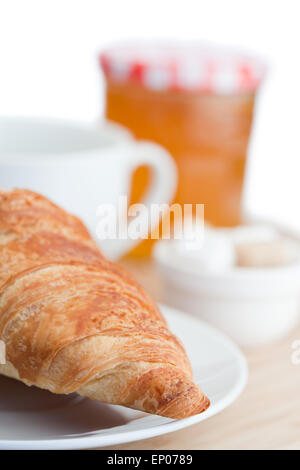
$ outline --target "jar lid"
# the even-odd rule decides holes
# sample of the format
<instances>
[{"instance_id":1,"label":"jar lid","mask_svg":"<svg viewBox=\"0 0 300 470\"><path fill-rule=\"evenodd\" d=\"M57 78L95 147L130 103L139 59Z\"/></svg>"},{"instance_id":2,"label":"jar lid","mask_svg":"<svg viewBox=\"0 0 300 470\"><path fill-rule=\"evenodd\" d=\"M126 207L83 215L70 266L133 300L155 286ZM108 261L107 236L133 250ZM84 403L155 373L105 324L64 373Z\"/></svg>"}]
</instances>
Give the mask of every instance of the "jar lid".
<instances>
[{"instance_id":1,"label":"jar lid","mask_svg":"<svg viewBox=\"0 0 300 470\"><path fill-rule=\"evenodd\" d=\"M164 43L150 42L132 43L125 42L103 51L100 55L100 63L106 78L119 82L129 81L156 90L186 90L210 93L226 94L255 91L260 84L265 74L266 68L263 62L258 58L233 49L213 46L200 43Z\"/></svg>"}]
</instances>

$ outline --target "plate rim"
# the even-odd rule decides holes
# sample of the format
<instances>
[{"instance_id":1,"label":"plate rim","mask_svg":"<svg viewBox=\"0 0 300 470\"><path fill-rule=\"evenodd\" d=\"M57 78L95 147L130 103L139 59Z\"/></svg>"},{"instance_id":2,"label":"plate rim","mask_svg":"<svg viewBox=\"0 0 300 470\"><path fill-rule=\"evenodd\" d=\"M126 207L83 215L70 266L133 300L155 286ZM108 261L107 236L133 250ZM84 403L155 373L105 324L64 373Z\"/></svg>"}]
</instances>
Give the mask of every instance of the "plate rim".
<instances>
[{"instance_id":1,"label":"plate rim","mask_svg":"<svg viewBox=\"0 0 300 470\"><path fill-rule=\"evenodd\" d=\"M154 425L153 427L136 430L125 430L115 433L101 436L97 431L93 431L89 434L69 437L52 438L37 440L6 440L0 439L0 450L63 450L86 449L98 448L134 442L155 437L177 431L201 422L214 416L232 404L244 390L248 380L248 364L246 359L240 348L225 334L216 328L206 322L195 316L187 314L180 310L163 304L158 304L163 314L168 313L182 318L183 315L188 315L190 320L199 324L205 330L215 337L229 348L235 356L240 370L240 374L239 378L234 386L227 395L216 404L203 413L180 420L175 420L171 419L167 422ZM149 419L150 415L140 419ZM118 428L126 428L126 424Z\"/></svg>"}]
</instances>

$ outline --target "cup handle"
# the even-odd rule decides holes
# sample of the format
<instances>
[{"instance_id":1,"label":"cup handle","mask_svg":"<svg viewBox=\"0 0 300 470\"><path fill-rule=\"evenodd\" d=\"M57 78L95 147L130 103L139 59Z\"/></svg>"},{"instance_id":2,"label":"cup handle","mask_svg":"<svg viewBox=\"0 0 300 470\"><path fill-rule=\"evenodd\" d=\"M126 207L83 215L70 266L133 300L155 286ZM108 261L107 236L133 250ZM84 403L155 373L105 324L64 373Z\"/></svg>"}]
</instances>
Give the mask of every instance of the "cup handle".
<instances>
[{"instance_id":1,"label":"cup handle","mask_svg":"<svg viewBox=\"0 0 300 470\"><path fill-rule=\"evenodd\" d=\"M168 208L163 206L160 213L152 214L150 227L150 209L152 204L165 205L173 201L177 187L177 168L170 154L162 147L154 143L146 141L138 141L132 144L132 147L128 153L128 164L131 175L139 166L146 166L150 168L152 172L152 177L150 186L147 190L145 197L137 204L144 204L144 210L137 216L128 223L128 233L134 232L134 226L137 222L137 217L139 227L145 239L149 233L151 228L159 224L161 218L166 212ZM129 236L125 239L118 239L109 255L110 259L118 259L129 251L141 241L141 238L133 239Z\"/></svg>"}]
</instances>

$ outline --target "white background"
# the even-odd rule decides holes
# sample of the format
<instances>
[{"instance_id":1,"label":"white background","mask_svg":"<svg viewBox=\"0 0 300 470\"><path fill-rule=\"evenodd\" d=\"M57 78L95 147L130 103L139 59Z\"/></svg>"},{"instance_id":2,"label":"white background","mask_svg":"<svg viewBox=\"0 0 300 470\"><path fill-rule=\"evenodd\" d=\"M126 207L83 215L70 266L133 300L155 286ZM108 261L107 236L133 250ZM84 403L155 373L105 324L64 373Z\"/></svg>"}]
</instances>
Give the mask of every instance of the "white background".
<instances>
[{"instance_id":1,"label":"white background","mask_svg":"<svg viewBox=\"0 0 300 470\"><path fill-rule=\"evenodd\" d=\"M243 46L265 57L270 65L269 75L261 92L257 108L257 117L253 134L245 195L245 208L258 215L268 217L300 230L300 219L298 205L300 198L299 170L300 166L299 116L300 102L300 4L299 0L108 0L0 0L0 115L30 115L59 117L92 121L98 118L103 108L103 83L98 69L97 56L100 49L111 42L122 38L163 38L204 39L225 44Z\"/></svg>"}]
</instances>

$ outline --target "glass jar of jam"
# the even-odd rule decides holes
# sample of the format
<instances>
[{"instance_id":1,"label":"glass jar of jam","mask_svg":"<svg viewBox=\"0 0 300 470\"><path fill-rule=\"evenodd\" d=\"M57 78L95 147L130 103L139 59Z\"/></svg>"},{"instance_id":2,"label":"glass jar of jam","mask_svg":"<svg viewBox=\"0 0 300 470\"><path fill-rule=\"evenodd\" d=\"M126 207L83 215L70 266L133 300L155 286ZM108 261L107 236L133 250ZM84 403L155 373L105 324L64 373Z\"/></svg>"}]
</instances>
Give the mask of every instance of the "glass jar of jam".
<instances>
[{"instance_id":1,"label":"glass jar of jam","mask_svg":"<svg viewBox=\"0 0 300 470\"><path fill-rule=\"evenodd\" d=\"M252 125L256 93L264 74L264 66L260 60L231 50L188 43L170 44L145 43L137 44L124 44L106 50L101 54L100 60L106 79L106 118L119 123L130 129L137 138L152 140L162 145L171 153L177 165L179 176L178 190L175 201L181 204L199 203L205 205L205 220L217 226L234 226L241 222L241 200L245 171L247 149ZM132 197L135 202L140 198L147 184L148 173L146 169L138 169L133 182ZM151 245L150 241L145 241L135 250L135 254L148 254Z\"/></svg>"}]
</instances>

